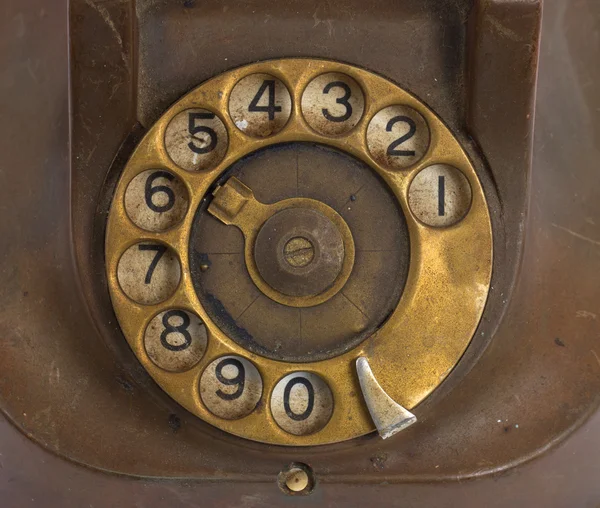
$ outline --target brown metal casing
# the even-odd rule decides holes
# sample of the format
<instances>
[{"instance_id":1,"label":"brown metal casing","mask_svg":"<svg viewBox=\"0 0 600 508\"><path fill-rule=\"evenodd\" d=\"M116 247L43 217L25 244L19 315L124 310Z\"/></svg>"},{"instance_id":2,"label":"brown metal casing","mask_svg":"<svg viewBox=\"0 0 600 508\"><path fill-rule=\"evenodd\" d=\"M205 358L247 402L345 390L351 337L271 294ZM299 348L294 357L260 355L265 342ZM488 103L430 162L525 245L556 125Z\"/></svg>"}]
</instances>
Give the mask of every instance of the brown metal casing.
<instances>
[{"instance_id":1,"label":"brown metal casing","mask_svg":"<svg viewBox=\"0 0 600 508\"><path fill-rule=\"evenodd\" d=\"M291 6L202 4L187 3L137 3L137 20L130 2L76 2L71 4L71 153L68 148L66 9L43 7L26 15L23 27L39 27L46 40L24 37L31 46L17 45L7 66L13 78L4 83L22 109L6 101L6 111L24 120L3 135L13 171L2 189L4 204L10 204L2 225L4 244L2 291L1 405L7 416L38 443L64 457L103 470L139 476L273 482L282 465L297 460L312 464L320 483L371 483L466 478L501 470L538 454L578 425L596 408L600 377L594 343L598 330L598 282L592 267L597 266L597 185L587 156L598 142L597 130L583 133L586 151L539 145L540 159L533 174L531 214L526 218L540 3L534 2L441 2L407 2L369 8L366 4L349 2L330 7L300 3ZM364 66L401 84L430 105L466 146L487 189L494 222L495 256L493 288L477 338L445 385L416 410L421 423L386 443L371 435L344 445L300 451L257 445L225 435L184 412L153 384L129 351L112 314L102 268L102 237L112 187L136 140L172 101L210 76L243 63L275 57L297 55L333 58ZM542 136L563 131L550 114L552 68L542 82ZM548 18L568 23L570 12L550 1ZM595 111L598 96L582 94L581 111ZM588 2L571 2L594 16L598 9ZM586 66L572 74L597 79ZM577 115L565 114L570 127L578 130ZM269 30L256 30L257 22L277 25ZM492 337L492 342L474 368L470 369ZM39 51L45 55L32 59L25 55ZM16 11L15 38L20 27Z\"/></svg>"}]
</instances>

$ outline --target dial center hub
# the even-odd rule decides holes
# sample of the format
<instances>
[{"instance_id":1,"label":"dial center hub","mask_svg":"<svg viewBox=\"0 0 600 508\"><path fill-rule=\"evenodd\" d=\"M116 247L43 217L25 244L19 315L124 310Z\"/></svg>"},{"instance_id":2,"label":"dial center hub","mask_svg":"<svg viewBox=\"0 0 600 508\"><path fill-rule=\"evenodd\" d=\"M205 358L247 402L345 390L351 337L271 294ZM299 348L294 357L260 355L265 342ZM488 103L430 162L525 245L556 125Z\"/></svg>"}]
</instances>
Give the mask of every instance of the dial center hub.
<instances>
[{"instance_id":1,"label":"dial center hub","mask_svg":"<svg viewBox=\"0 0 600 508\"><path fill-rule=\"evenodd\" d=\"M315 296L329 289L337 279L342 269L345 254L344 239L337 226L325 215L312 208L286 208L267 219L258 233L254 248L254 256L257 268L264 281L274 289L286 295L297 297Z\"/></svg>"}]
</instances>

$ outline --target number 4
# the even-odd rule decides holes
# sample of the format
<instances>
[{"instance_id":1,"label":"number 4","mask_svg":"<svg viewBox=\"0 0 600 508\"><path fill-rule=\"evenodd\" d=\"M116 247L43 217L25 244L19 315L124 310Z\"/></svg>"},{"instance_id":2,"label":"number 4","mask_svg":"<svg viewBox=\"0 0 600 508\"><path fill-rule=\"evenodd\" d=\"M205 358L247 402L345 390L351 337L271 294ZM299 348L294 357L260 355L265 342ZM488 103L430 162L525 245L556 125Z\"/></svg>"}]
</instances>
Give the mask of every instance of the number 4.
<instances>
[{"instance_id":1,"label":"number 4","mask_svg":"<svg viewBox=\"0 0 600 508\"><path fill-rule=\"evenodd\" d=\"M254 112L267 112L269 121L275 120L275 112L281 112L282 110L281 106L275 106L275 80L264 80L258 91L252 100L247 111ZM259 106L258 104L268 87L268 106Z\"/></svg>"}]
</instances>

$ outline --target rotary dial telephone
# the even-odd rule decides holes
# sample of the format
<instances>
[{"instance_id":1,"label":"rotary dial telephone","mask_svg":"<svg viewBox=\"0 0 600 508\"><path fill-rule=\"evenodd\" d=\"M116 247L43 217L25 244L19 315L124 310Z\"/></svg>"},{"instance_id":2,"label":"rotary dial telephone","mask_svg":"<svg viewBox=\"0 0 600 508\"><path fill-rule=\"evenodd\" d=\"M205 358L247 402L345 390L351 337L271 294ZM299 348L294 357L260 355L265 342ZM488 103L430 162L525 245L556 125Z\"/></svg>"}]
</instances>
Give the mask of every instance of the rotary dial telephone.
<instances>
[{"instance_id":1,"label":"rotary dial telephone","mask_svg":"<svg viewBox=\"0 0 600 508\"><path fill-rule=\"evenodd\" d=\"M2 81L4 182L0 186L2 257L0 276L0 507L18 508L43 497L44 506L249 506L311 505L318 506L507 506L597 506L597 410L600 385L598 284L597 93L596 3L590 0L556 2L537 0L268 1L172 0L31 0L31 9L7 0L0 51L5 58Z\"/></svg>"},{"instance_id":2,"label":"rotary dial telephone","mask_svg":"<svg viewBox=\"0 0 600 508\"><path fill-rule=\"evenodd\" d=\"M436 114L408 92L376 73L334 61L313 59L282 59L246 66L215 76L181 98L162 115L136 147L116 186L106 226L106 271L113 306L126 339L145 369L165 391L190 412L226 432L264 443L307 446L340 442L377 430L385 439L417 420L410 410L428 396L455 366L472 338L484 308L490 284L493 241L488 207L477 173L461 145Z\"/></svg>"}]
</instances>

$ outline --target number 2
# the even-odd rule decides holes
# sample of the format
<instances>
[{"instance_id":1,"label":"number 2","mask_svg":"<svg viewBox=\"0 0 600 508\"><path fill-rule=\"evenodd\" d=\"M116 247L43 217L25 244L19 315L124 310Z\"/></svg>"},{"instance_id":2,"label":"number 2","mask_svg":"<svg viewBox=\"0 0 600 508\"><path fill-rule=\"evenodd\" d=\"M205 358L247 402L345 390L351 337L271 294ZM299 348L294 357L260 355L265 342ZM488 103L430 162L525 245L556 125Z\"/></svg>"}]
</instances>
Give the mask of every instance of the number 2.
<instances>
[{"instance_id":1,"label":"number 2","mask_svg":"<svg viewBox=\"0 0 600 508\"><path fill-rule=\"evenodd\" d=\"M410 117L404 116L395 116L389 120L386 126L386 131L391 132L394 125L399 122L407 124L409 127L409 131L405 134L390 144L387 149L387 155L398 156L415 156L416 152L413 150L398 150L395 148L412 138L415 134L417 129L416 124Z\"/></svg>"}]
</instances>

